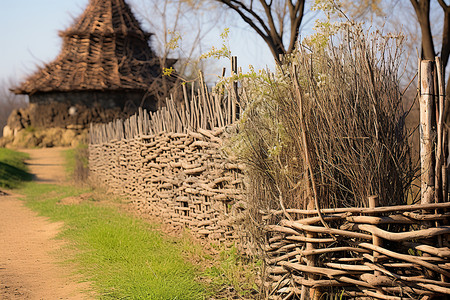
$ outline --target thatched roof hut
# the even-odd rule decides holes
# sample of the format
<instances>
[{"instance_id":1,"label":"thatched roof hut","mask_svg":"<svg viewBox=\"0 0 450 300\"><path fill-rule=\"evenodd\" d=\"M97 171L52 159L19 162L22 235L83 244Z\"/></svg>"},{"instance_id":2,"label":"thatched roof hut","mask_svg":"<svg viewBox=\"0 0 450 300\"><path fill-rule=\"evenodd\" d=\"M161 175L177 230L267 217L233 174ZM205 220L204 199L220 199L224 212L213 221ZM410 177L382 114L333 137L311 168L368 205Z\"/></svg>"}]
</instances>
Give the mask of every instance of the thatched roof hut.
<instances>
[{"instance_id":1,"label":"thatched roof hut","mask_svg":"<svg viewBox=\"0 0 450 300\"><path fill-rule=\"evenodd\" d=\"M141 105L154 111L157 106L157 97L167 93L173 83L162 77L162 69L160 59L156 57L149 45L149 39L151 35L143 30L124 0L90 0L88 6L81 16L75 20L74 24L66 30L60 32L63 42L61 53L54 61L41 68L18 87L13 90L16 94L29 94L31 103L65 102L71 104L82 104L88 106L97 104L103 107L123 107L130 101L137 106ZM165 65L170 67L176 60L168 60Z\"/></svg>"}]
</instances>

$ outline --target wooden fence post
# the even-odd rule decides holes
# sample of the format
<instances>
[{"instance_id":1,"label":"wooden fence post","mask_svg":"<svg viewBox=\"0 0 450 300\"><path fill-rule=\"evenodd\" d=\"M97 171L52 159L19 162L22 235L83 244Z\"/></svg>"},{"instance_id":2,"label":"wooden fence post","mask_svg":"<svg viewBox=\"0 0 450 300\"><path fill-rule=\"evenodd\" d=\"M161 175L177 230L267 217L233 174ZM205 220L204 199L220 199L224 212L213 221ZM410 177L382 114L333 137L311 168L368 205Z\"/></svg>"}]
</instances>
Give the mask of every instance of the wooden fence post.
<instances>
[{"instance_id":1,"label":"wooden fence post","mask_svg":"<svg viewBox=\"0 0 450 300\"><path fill-rule=\"evenodd\" d=\"M445 121L445 114L448 109L445 103L445 93L444 72L440 57L436 57L436 72L437 82L435 94L439 109L438 112L437 135L437 139L436 170L436 202L446 202L448 197L447 196L447 178L446 155L445 151L447 144L447 131L444 125Z\"/></svg>"},{"instance_id":2,"label":"wooden fence post","mask_svg":"<svg viewBox=\"0 0 450 300\"><path fill-rule=\"evenodd\" d=\"M237 105L239 101L238 88L238 82L235 80L233 80L232 87L234 96L232 99L232 109L231 114L232 112L232 117L231 122L234 124L237 118ZM231 65L231 71L232 71L231 75L233 76L238 74L237 60L237 56L232 56Z\"/></svg>"},{"instance_id":3,"label":"wooden fence post","mask_svg":"<svg viewBox=\"0 0 450 300\"><path fill-rule=\"evenodd\" d=\"M432 134L433 122L433 109L434 87L434 80L433 76L434 62L430 60L422 60L420 68L421 73L420 76L420 146L421 168L421 203L424 204L434 202L434 194L435 190L434 185L435 178L434 173L433 151L434 147L434 135Z\"/></svg>"},{"instance_id":4,"label":"wooden fence post","mask_svg":"<svg viewBox=\"0 0 450 300\"><path fill-rule=\"evenodd\" d=\"M368 197L369 203L369 207L372 208L376 208L378 205L378 196L374 195ZM378 246L382 247L382 240L380 237L373 235L372 236L372 242L374 246ZM374 263L378 263L379 252L373 251L373 253ZM374 273L375 276L379 276L382 275L380 271L375 270ZM377 215L375 214L377 213L373 214L371 215Z\"/></svg>"}]
</instances>

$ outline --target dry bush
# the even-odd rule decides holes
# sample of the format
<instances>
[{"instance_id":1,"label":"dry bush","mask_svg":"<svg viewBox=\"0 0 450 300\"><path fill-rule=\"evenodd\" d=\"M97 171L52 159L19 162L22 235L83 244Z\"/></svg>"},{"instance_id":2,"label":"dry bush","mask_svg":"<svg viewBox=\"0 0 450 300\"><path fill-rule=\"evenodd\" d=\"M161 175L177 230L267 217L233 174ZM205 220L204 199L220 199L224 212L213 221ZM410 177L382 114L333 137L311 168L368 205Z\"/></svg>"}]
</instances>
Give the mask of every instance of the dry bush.
<instances>
[{"instance_id":1,"label":"dry bush","mask_svg":"<svg viewBox=\"0 0 450 300\"><path fill-rule=\"evenodd\" d=\"M382 36L379 32L365 33L356 26L341 27L340 31L326 43L312 48L301 47L276 74L250 74L243 82L242 104L243 112L230 152L236 153L248 165L248 203L250 218L253 224L262 224L260 212L288 208L316 208L313 199L316 194L320 208L349 207L368 207L368 195L379 195L381 205L406 204L411 184L417 172L417 164L412 162L405 123L406 114L402 109L402 97L397 76L401 52L401 38ZM308 165L304 154L309 153L312 176L308 171ZM298 77L299 88L293 81ZM258 226L251 227L258 232ZM305 140L308 148L306 153Z\"/></svg>"}]
</instances>

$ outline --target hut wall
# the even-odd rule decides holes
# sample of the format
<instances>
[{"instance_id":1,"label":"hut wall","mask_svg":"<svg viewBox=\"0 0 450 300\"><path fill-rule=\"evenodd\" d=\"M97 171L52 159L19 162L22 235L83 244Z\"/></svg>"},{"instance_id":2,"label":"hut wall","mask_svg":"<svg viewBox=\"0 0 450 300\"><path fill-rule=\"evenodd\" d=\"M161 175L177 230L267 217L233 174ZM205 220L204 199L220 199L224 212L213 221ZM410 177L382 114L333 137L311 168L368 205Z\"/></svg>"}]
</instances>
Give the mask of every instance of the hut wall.
<instances>
[{"instance_id":1,"label":"hut wall","mask_svg":"<svg viewBox=\"0 0 450 300\"><path fill-rule=\"evenodd\" d=\"M55 127L62 128L87 128L90 123L107 123L117 119L127 118L138 111L138 107L142 105L148 110L152 111L156 110L156 101L149 97L143 102L144 93L140 91L103 92L43 93L37 93L30 96L30 104L27 109L14 112L7 123L10 128L21 130L24 126L22 124L38 128L51 128Z\"/></svg>"},{"instance_id":2,"label":"hut wall","mask_svg":"<svg viewBox=\"0 0 450 300\"><path fill-rule=\"evenodd\" d=\"M38 93L30 95L30 103L40 104L59 103L74 105L79 105L89 107L101 107L106 109L118 107L122 109L127 107L136 108L142 105L146 109L150 111L155 111L157 108L157 104L155 100L150 98L144 98L146 94L142 91L119 91L115 92L109 91L90 91L85 92L56 92Z\"/></svg>"},{"instance_id":3,"label":"hut wall","mask_svg":"<svg viewBox=\"0 0 450 300\"><path fill-rule=\"evenodd\" d=\"M87 128L90 123L106 123L119 118L126 118L136 110L129 111L125 111L117 107L108 109L100 107L88 107L80 104L75 105L64 103L53 102L48 104L40 103L41 104L31 103L26 109L14 110L9 117L7 124L12 130L20 130L27 127L42 128L59 128L82 129Z\"/></svg>"}]
</instances>

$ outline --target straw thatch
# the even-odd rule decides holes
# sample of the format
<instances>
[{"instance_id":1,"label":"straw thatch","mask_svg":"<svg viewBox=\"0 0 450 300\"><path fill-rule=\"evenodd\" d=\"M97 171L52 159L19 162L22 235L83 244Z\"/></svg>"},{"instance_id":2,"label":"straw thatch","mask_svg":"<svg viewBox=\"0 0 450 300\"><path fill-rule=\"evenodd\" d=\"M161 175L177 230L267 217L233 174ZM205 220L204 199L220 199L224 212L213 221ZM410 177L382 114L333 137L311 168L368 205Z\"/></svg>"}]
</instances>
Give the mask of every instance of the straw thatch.
<instances>
[{"instance_id":1,"label":"straw thatch","mask_svg":"<svg viewBox=\"0 0 450 300\"><path fill-rule=\"evenodd\" d=\"M151 89L156 89L162 86L161 67L159 58L155 56L149 45L150 33L144 32L128 6L123 0L90 0L89 4L84 12L71 27L64 31L60 32L63 42L61 53L54 61L41 68L13 91L17 94L30 94L56 92L129 91L138 91L147 92ZM176 60L167 60L166 65L173 65Z\"/></svg>"}]
</instances>

